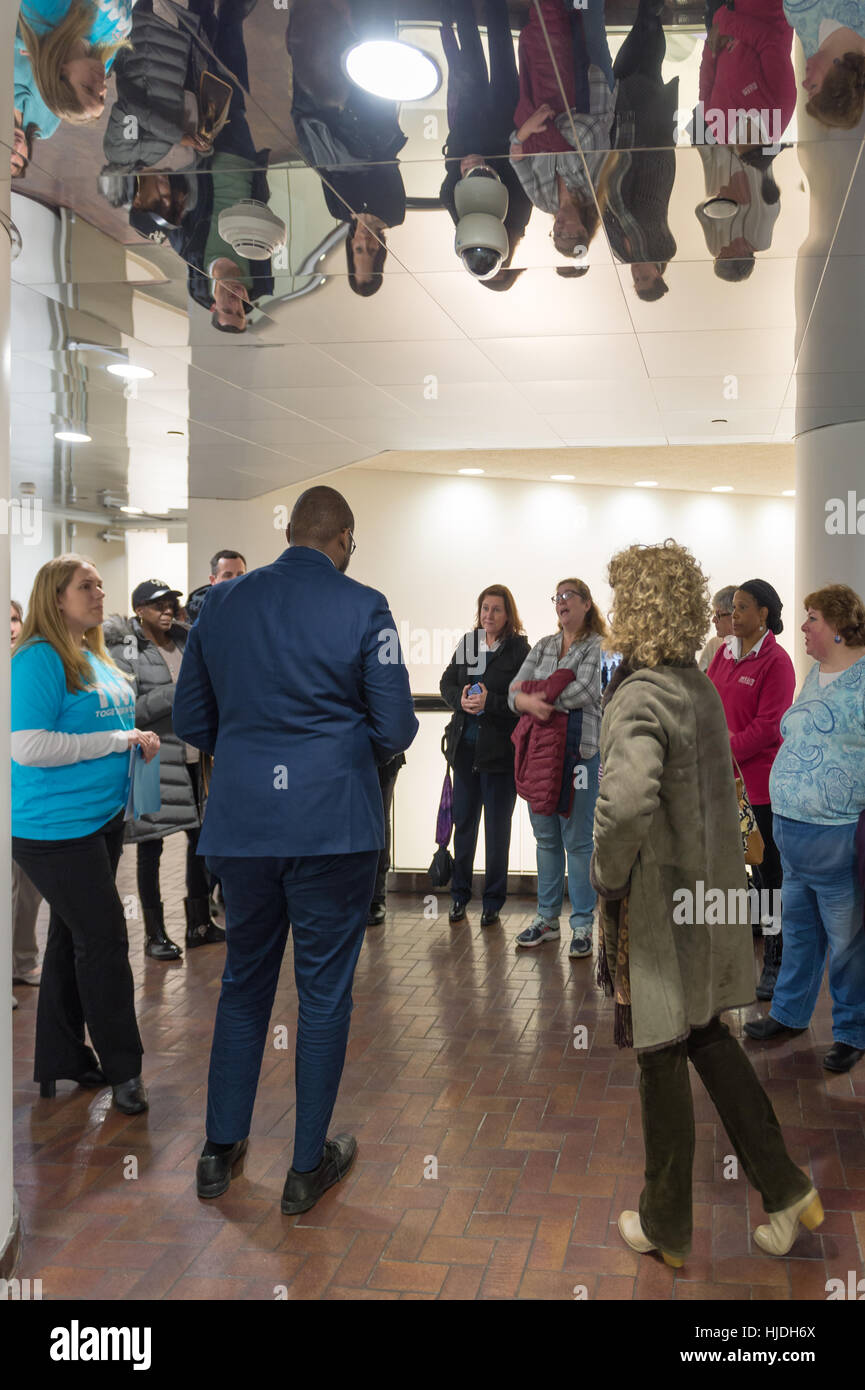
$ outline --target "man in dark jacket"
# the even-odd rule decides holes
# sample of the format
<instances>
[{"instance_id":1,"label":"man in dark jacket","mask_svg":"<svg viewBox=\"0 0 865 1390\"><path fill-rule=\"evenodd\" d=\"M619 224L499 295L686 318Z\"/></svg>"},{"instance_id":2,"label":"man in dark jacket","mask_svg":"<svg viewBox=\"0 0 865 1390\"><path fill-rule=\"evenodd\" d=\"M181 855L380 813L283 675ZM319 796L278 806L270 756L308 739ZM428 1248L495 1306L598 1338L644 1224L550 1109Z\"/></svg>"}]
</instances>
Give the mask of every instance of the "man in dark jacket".
<instances>
[{"instance_id":1,"label":"man in dark jacket","mask_svg":"<svg viewBox=\"0 0 865 1390\"><path fill-rule=\"evenodd\" d=\"M224 942L225 932L210 920L208 879L204 860L197 853L202 795L198 749L183 744L173 730L172 713L176 684L188 635L186 627L174 620L179 592L158 580L145 580L131 594L135 619L109 618L104 625L105 643L116 664L131 675L135 683L137 727L160 734L160 810L127 824L126 840L137 845L137 881L146 934L145 954L157 960L173 960L182 954L166 934L159 870L164 838L182 830L187 836L186 876L187 896L184 900L187 948Z\"/></svg>"},{"instance_id":2,"label":"man in dark jacket","mask_svg":"<svg viewBox=\"0 0 865 1390\"><path fill-rule=\"evenodd\" d=\"M275 993L290 923L298 1001L295 1148L280 1207L285 1214L306 1211L349 1170L358 1146L350 1134L326 1139L349 1040L352 979L366 928L384 827L377 767L408 748L418 728L402 653L389 660L395 624L383 595L345 577L354 542L354 517L344 498L331 487L313 487L300 496L291 514L287 550L272 564L214 588L189 636L174 708L174 726L181 737L215 756L201 843L210 868L222 881L226 905L228 958L215 1023L208 1087L207 1140L197 1168L198 1195L216 1198L229 1187L232 1165L245 1151Z\"/></svg>"}]
</instances>

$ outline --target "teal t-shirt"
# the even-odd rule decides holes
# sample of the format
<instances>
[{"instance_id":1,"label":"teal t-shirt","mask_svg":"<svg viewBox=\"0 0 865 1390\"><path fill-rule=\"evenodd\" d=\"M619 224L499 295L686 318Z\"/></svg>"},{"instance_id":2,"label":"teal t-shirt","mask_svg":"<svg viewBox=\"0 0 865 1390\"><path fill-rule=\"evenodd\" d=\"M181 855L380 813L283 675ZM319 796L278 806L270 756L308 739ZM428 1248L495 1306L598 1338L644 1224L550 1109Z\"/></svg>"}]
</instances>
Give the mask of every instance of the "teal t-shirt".
<instances>
[{"instance_id":1,"label":"teal t-shirt","mask_svg":"<svg viewBox=\"0 0 865 1390\"><path fill-rule=\"evenodd\" d=\"M773 812L793 820L820 825L835 826L855 823L865 806L865 656L824 686L819 683L819 662L813 665L796 700L781 718L780 729L784 740L777 754L770 773L769 791Z\"/></svg>"},{"instance_id":2,"label":"teal t-shirt","mask_svg":"<svg viewBox=\"0 0 865 1390\"><path fill-rule=\"evenodd\" d=\"M128 789L129 753L125 751L58 767L24 766L12 760L11 792L13 837L43 840L71 839L89 835L105 824L125 805ZM62 662L51 644L40 639L18 652L11 660L11 732L34 729L79 734L134 728L135 697L132 686L118 671L93 655L89 658L94 675L94 689L72 693L67 690Z\"/></svg>"},{"instance_id":3,"label":"teal t-shirt","mask_svg":"<svg viewBox=\"0 0 865 1390\"><path fill-rule=\"evenodd\" d=\"M46 107L35 81L29 57L25 52L20 35L16 30L14 45L14 107L21 112L25 129L30 123L36 123L42 139L49 138L59 126L61 120ZM93 21L86 39L91 44L114 44L129 38L132 26L132 11L136 0L93 0ZM21 7L25 20L36 33L43 33L59 24L65 17L71 6L71 0L25 0ZM110 71L113 62L112 58L106 65L106 72Z\"/></svg>"}]
</instances>

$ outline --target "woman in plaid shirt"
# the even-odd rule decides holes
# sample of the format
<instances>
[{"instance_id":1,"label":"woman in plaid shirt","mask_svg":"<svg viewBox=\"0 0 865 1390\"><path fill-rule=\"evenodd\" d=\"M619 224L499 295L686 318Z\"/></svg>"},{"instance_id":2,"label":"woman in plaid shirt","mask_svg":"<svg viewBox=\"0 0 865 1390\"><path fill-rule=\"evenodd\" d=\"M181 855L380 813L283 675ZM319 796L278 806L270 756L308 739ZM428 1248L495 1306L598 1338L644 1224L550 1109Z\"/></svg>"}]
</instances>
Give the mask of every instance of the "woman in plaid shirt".
<instances>
[{"instance_id":1,"label":"woman in plaid shirt","mask_svg":"<svg viewBox=\"0 0 865 1390\"><path fill-rule=\"evenodd\" d=\"M587 584L572 578L559 582L554 597L559 630L535 644L510 687L509 703L512 711L546 721L556 709L568 713L568 746L575 756L570 761L566 751L560 811L547 816L528 810L537 844L538 910L533 922L517 938L518 946L530 948L560 937L559 918L563 896L566 859L572 936L569 954L572 958L591 955L595 894L589 882L594 807L598 792L601 685L601 641L607 631ZM544 680L562 667L574 672L574 677L551 706L540 694L523 693L522 682Z\"/></svg>"}]
</instances>

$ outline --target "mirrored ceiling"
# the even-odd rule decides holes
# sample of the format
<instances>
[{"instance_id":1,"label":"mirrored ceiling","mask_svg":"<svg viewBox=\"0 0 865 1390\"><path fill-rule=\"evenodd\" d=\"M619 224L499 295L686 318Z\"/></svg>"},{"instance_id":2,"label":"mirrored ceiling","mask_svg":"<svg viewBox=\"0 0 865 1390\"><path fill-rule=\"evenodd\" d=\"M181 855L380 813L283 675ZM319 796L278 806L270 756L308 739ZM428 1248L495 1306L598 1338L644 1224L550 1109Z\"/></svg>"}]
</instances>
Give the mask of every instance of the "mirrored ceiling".
<instances>
[{"instance_id":1,"label":"mirrored ceiling","mask_svg":"<svg viewBox=\"0 0 865 1390\"><path fill-rule=\"evenodd\" d=\"M865 75L865 0L832 6L788 3L793 30L777 0L681 5L499 0L370 0L25 0L16 40L12 215L22 247L13 265L13 485L29 483L72 513L134 517L183 519L189 496L244 499L355 463L441 469L476 457L504 476L548 476L550 463L585 481L637 481L649 450L668 486L708 489L723 455L738 490L779 493L792 486L791 444L795 431L864 414L862 116ZM348 76L376 43L401 43L363 81L387 85L392 95L371 95ZM408 90L407 52L426 56L432 91ZM62 430L90 436L77 444L56 439Z\"/></svg>"}]
</instances>

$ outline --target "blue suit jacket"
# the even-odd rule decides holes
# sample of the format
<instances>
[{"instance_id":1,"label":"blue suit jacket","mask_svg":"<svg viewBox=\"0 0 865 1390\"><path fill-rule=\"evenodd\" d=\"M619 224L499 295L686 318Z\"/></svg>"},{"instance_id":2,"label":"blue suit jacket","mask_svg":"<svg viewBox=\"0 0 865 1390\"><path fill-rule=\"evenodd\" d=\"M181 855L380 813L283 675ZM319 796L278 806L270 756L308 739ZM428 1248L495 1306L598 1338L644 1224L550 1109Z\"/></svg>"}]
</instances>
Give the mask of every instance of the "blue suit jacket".
<instances>
[{"instance_id":1,"label":"blue suit jacket","mask_svg":"<svg viewBox=\"0 0 865 1390\"><path fill-rule=\"evenodd\" d=\"M340 573L325 554L297 545L286 550L274 563L213 587L188 638L172 711L175 734L187 742L214 755L214 768L198 853L211 855L292 857L370 851L384 846L384 820L377 764L407 749L419 727L393 619L384 596Z\"/></svg>"}]
</instances>

